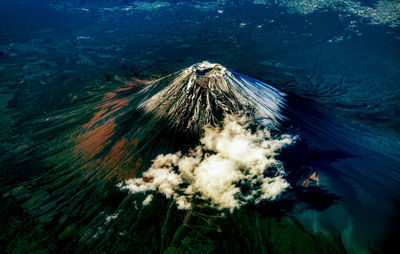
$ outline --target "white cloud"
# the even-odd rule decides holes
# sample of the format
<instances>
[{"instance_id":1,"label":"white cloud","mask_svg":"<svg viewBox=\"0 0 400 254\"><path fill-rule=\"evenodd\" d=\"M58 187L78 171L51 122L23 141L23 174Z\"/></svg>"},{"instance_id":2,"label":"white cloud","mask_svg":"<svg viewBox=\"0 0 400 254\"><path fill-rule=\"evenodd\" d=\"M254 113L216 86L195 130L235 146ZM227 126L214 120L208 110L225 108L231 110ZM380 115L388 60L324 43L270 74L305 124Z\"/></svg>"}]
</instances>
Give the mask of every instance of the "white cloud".
<instances>
[{"instance_id":1,"label":"white cloud","mask_svg":"<svg viewBox=\"0 0 400 254\"><path fill-rule=\"evenodd\" d=\"M194 196L207 202L213 207L220 209L228 208L232 211L237 208L249 202L259 202L264 199L274 199L286 189L289 185L283 177L284 172L282 164L275 157L282 148L294 142L294 138L288 135L283 135L279 137L272 137L270 132L266 129L260 129L253 133L248 129L247 119L235 116L226 116L222 127L204 126L204 136L200 139L201 144L186 155L180 153L161 155L157 156L152 165L147 171L143 173L143 178L130 179L117 185L122 189L126 189L133 193L157 191L169 198L173 198L179 209L190 209L192 205L192 200ZM244 194L239 185L249 184L252 189L250 193ZM151 202L153 195L149 194L142 204L145 205ZM264 177L265 170L272 172L274 176Z\"/></svg>"},{"instance_id":2,"label":"white cloud","mask_svg":"<svg viewBox=\"0 0 400 254\"><path fill-rule=\"evenodd\" d=\"M116 212L116 213L110 215L106 217L106 223L112 222L111 221L116 219L117 217L118 219L119 213L120 212Z\"/></svg>"},{"instance_id":3,"label":"white cloud","mask_svg":"<svg viewBox=\"0 0 400 254\"><path fill-rule=\"evenodd\" d=\"M144 200L142 204L145 206L149 204L150 204L153 199L153 195L148 195Z\"/></svg>"}]
</instances>

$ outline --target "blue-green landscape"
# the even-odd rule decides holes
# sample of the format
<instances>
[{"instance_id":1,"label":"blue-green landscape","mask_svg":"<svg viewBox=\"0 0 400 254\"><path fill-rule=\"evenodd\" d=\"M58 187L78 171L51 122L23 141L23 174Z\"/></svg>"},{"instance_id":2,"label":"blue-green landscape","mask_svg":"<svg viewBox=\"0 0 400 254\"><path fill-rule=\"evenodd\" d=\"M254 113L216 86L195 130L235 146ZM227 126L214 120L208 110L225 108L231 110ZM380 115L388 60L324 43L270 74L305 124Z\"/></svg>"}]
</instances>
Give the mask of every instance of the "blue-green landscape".
<instances>
[{"instance_id":1,"label":"blue-green landscape","mask_svg":"<svg viewBox=\"0 0 400 254\"><path fill-rule=\"evenodd\" d=\"M400 0L213 0L196 1L186 0L137 1L131 0L0 0L0 253L399 253L400 201Z\"/></svg>"}]
</instances>

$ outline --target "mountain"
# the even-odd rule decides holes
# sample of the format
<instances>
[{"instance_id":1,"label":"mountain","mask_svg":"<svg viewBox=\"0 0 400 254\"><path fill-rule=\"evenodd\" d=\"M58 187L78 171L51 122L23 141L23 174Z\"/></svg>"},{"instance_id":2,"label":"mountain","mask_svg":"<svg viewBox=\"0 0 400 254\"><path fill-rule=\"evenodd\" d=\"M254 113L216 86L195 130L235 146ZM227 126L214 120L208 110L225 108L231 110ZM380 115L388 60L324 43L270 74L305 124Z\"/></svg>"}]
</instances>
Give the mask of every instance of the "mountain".
<instances>
[{"instance_id":1,"label":"mountain","mask_svg":"<svg viewBox=\"0 0 400 254\"><path fill-rule=\"evenodd\" d=\"M286 94L262 82L230 70L218 64L203 62L158 79L147 81L114 79L116 88L106 92L101 100L95 98L83 99L34 123L36 127L31 129L33 143L25 152L22 165L42 165L41 175L11 188L0 199L4 211L11 215L1 222L5 231L0 234L1 252L50 252L131 253L188 253L195 249L201 253L285 252L339 253L345 252L338 238L319 234L313 234L307 231L279 207L280 195L293 195L286 178L285 167L278 157L280 151L293 144L295 137L282 133L279 125L285 121Z\"/></svg>"},{"instance_id":2,"label":"mountain","mask_svg":"<svg viewBox=\"0 0 400 254\"><path fill-rule=\"evenodd\" d=\"M208 124L215 125L222 121L226 114L236 114L241 113L256 119L263 124L276 127L284 117L280 112L285 105L284 93L262 82L229 70L218 64L212 64L205 61L193 65L188 68L157 81L151 83L141 92L153 94L156 90L156 94L142 102L139 107L147 113L152 113L156 118L165 118L170 127L176 129L177 131L201 133L203 126Z\"/></svg>"}]
</instances>

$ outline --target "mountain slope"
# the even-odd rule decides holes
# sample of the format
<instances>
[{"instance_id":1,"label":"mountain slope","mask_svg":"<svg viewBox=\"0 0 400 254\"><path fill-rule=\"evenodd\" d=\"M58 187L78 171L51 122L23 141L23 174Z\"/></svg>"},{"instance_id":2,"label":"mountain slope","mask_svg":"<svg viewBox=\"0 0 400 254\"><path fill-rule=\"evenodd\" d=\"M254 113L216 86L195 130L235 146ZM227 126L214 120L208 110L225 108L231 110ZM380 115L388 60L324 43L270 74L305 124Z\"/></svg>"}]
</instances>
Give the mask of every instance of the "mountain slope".
<instances>
[{"instance_id":1,"label":"mountain slope","mask_svg":"<svg viewBox=\"0 0 400 254\"><path fill-rule=\"evenodd\" d=\"M255 117L254 126L263 123L275 128L283 118L281 111L285 104L284 94L261 82L231 71L219 65L207 63L200 63L157 80L146 82L128 82L114 91L105 94L102 100L96 103L80 102L32 124L36 141L26 154L40 154L39 157L23 158L29 160L40 159L44 172L40 177L11 188L0 199L4 211L11 215L1 222L5 230L0 235L1 251L11 253L25 252L90 253L188 253L195 249L202 253L225 253L261 252L282 253L296 252L321 253L344 253L338 239L307 232L294 219L286 216L275 202L261 202L257 205L247 205L240 209L219 209L224 203L220 202L216 209L207 205L209 200L218 201L218 195L201 196L192 192L191 207L186 210L178 210L173 199L155 192L152 200L145 206L147 193L128 194L116 186L123 180L144 176L156 157L161 154L186 153L201 143L200 138L204 133L203 125L209 125L208 130L224 136L221 126L225 114L245 114L250 118ZM274 153L260 161L267 151L279 151L278 143L264 143L266 133L261 126L254 131L248 130L240 132L238 142L247 140L252 152L261 144L263 153L254 152L241 157L240 149L231 153L212 138L204 144L202 158L214 158L219 154L229 166L235 161L236 172L243 175L252 169L243 167L242 159L248 159L262 171L265 162L275 164L265 177L273 177L280 169ZM203 175L216 189L222 187L216 175L205 175L197 169L187 177ZM265 175L252 174L244 179L243 184L254 180L254 186L260 187L263 183L258 180ZM237 178L232 177L231 185L236 192ZM200 191L206 190L195 181L194 186ZM244 193L244 199L256 194ZM144 177L146 183L152 180Z\"/></svg>"}]
</instances>

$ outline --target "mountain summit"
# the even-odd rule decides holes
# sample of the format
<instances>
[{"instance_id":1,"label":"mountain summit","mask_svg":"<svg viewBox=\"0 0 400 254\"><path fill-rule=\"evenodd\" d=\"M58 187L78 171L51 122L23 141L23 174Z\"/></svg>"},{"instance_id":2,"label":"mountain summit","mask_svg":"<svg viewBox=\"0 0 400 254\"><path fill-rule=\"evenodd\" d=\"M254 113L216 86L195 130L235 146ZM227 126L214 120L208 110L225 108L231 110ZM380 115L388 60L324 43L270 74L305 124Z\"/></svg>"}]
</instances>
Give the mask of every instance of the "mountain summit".
<instances>
[{"instance_id":1,"label":"mountain summit","mask_svg":"<svg viewBox=\"0 0 400 254\"><path fill-rule=\"evenodd\" d=\"M138 106L147 113L153 113L156 117L165 118L170 126L180 131L192 131L196 133L200 133L204 125L209 124L214 125L221 121L226 114L239 113L243 113L252 117L261 123L270 127L276 127L283 118L281 110L285 105L285 94L270 86L260 81L232 71L221 65L205 61L193 65L185 69L153 82L141 91L152 95L146 99ZM159 90L155 93L150 91Z\"/></svg>"}]
</instances>

